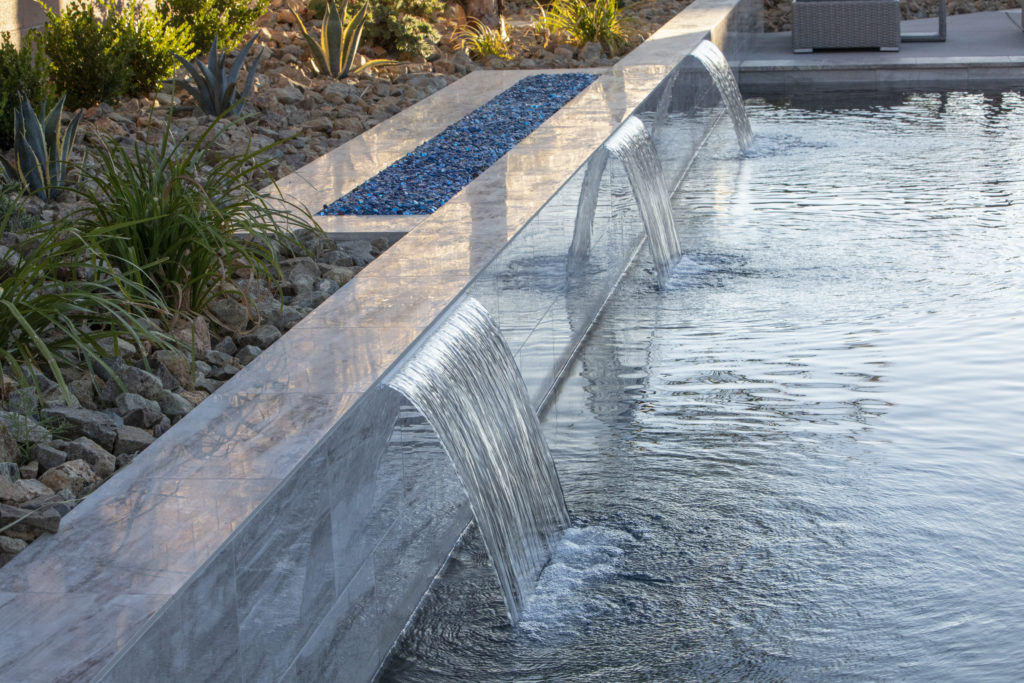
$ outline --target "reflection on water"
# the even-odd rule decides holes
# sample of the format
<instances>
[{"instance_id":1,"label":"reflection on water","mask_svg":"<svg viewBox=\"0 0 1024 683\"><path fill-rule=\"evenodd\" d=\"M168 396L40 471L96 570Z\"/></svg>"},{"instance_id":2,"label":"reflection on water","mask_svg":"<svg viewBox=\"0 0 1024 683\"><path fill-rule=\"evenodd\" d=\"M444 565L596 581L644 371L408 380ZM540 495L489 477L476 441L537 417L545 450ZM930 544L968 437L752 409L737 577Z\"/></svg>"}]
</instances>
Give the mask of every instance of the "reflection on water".
<instances>
[{"instance_id":1,"label":"reflection on water","mask_svg":"<svg viewBox=\"0 0 1024 683\"><path fill-rule=\"evenodd\" d=\"M664 290L656 287L650 263L639 263L623 283L573 365L543 423L576 525L573 550L539 593L547 597L514 629L504 620L500 594L478 539L459 550L381 676L388 681L876 680L1021 680L1024 672L1019 646L1024 615L1021 528L1024 517L1024 277L1023 142L1024 102L1019 95L920 95L863 109L840 103L824 108L751 106L756 139L751 155L740 159L724 125L673 199L685 257Z\"/></svg>"}]
</instances>

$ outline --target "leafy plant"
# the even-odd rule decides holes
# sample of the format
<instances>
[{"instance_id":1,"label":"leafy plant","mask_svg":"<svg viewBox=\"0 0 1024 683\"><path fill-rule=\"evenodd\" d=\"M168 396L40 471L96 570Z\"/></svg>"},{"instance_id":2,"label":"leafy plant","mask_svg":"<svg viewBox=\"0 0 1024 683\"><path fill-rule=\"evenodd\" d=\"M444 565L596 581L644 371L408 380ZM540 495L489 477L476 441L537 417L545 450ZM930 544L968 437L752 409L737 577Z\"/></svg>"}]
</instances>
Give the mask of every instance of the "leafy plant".
<instances>
[{"instance_id":1,"label":"leafy plant","mask_svg":"<svg viewBox=\"0 0 1024 683\"><path fill-rule=\"evenodd\" d=\"M70 401L70 393L60 370L64 367L101 367L111 371L105 360L110 354L110 343L123 339L140 346L143 340L165 345L166 338L148 327L134 309L142 313L150 312L145 293L102 258L78 232L66 226L43 226L28 236L21 244L32 244L34 248L24 250L18 259L8 259L0 274L0 360L22 386L33 384L35 372L45 369L60 388L66 400ZM11 218L17 211L16 204L6 204L0 213L0 235L7 231ZM69 269L67 264L77 264L77 268Z\"/></svg>"},{"instance_id":2,"label":"leafy plant","mask_svg":"<svg viewBox=\"0 0 1024 683\"><path fill-rule=\"evenodd\" d=\"M609 54L613 55L626 44L626 36L620 24L620 11L616 0L554 0L546 15L547 28L552 32L565 34L574 45L581 46L589 42L598 41Z\"/></svg>"},{"instance_id":3,"label":"leafy plant","mask_svg":"<svg viewBox=\"0 0 1024 683\"><path fill-rule=\"evenodd\" d=\"M277 198L250 189L266 181L265 165L269 159L268 147L224 156L210 166L204 165L205 151L212 141L231 127L232 123L218 118L195 139L172 142L169 122L158 145L136 144L131 150L111 142L99 145L95 167L84 171L78 192L86 206L73 217L86 234L96 235L96 242L112 261L135 264L137 284L152 288L169 309L185 314L203 312L225 282L242 271L271 279L279 278L278 248L303 251L292 230L299 228L320 232L308 214Z\"/></svg>"},{"instance_id":4,"label":"leafy plant","mask_svg":"<svg viewBox=\"0 0 1024 683\"><path fill-rule=\"evenodd\" d=\"M469 24L457 32L456 36L460 42L460 47L469 54L481 57L492 55L505 59L511 59L511 54L509 48L510 41L506 29L504 17L500 17L500 24L498 29L491 28L476 19L471 19Z\"/></svg>"},{"instance_id":5,"label":"leafy plant","mask_svg":"<svg viewBox=\"0 0 1024 683\"><path fill-rule=\"evenodd\" d=\"M73 0L59 15L43 4L49 21L43 33L43 46L51 61L51 75L58 91L66 93L70 108L87 107L102 101L115 101L123 94L148 93L164 79L172 75L176 64L174 53L193 55L191 32L187 27L172 27L160 16L148 8L139 0L101 0L97 7L79 0Z\"/></svg>"},{"instance_id":6,"label":"leafy plant","mask_svg":"<svg viewBox=\"0 0 1024 683\"><path fill-rule=\"evenodd\" d=\"M20 96L19 108L14 112L14 158L13 162L0 155L0 166L9 180L18 181L30 192L44 199L53 199L65 186L69 157L77 135L77 129L82 117L82 112L77 113L64 129L61 119L65 97L61 97L53 108L47 112L45 102L41 107L38 115L27 98Z\"/></svg>"},{"instance_id":7,"label":"leafy plant","mask_svg":"<svg viewBox=\"0 0 1024 683\"><path fill-rule=\"evenodd\" d=\"M347 17L348 0L343 0L340 11L335 0L327 0L326 10L319 41L313 39L298 14L291 11L311 51L316 72L339 78L358 73L371 66L395 65L394 61L381 59L371 60L353 69L353 65L367 16L368 6L365 2L351 18Z\"/></svg>"},{"instance_id":8,"label":"leafy plant","mask_svg":"<svg viewBox=\"0 0 1024 683\"><path fill-rule=\"evenodd\" d=\"M125 90L130 94L144 94L152 91L164 80L173 75L177 64L176 55L182 55L189 59L196 54L193 44L192 28L187 24L171 26L166 19L137 0L133 0L116 11L107 4L107 22L112 24L116 43L115 48L126 55L131 74Z\"/></svg>"},{"instance_id":9,"label":"leafy plant","mask_svg":"<svg viewBox=\"0 0 1024 683\"><path fill-rule=\"evenodd\" d=\"M79 0L73 0L59 15L43 4L48 20L42 40L45 51L51 62L51 75L56 91L66 93L68 106L73 109L90 106L101 101L116 101L127 89L131 74L128 54L117 48L116 29L112 23L103 21L92 4Z\"/></svg>"},{"instance_id":10,"label":"leafy plant","mask_svg":"<svg viewBox=\"0 0 1024 683\"><path fill-rule=\"evenodd\" d=\"M392 52L426 56L430 54L440 37L432 23L435 18L444 8L444 2L440 0L369 0L367 22L363 32L366 41ZM327 0L309 0L308 10L315 18L320 19L325 15Z\"/></svg>"},{"instance_id":11,"label":"leafy plant","mask_svg":"<svg viewBox=\"0 0 1024 683\"><path fill-rule=\"evenodd\" d=\"M239 87L238 82L239 72L257 36L253 36L239 51L230 70L226 65L227 52L218 53L217 46L218 38L214 38L205 65L199 58L192 62L181 56L177 57L191 78L191 83L186 81L179 84L195 99L203 113L215 116L237 113L252 90L258 64L262 56L257 57L249 68L248 76L243 86Z\"/></svg>"},{"instance_id":12,"label":"leafy plant","mask_svg":"<svg viewBox=\"0 0 1024 683\"><path fill-rule=\"evenodd\" d=\"M217 38L226 51L232 49L240 45L245 35L255 28L255 22L267 10L268 0L158 0L156 5L157 11L167 19L172 26L190 26L194 40L194 51L199 52L207 52Z\"/></svg>"},{"instance_id":13,"label":"leafy plant","mask_svg":"<svg viewBox=\"0 0 1024 683\"><path fill-rule=\"evenodd\" d=\"M441 39L433 25L433 20L444 8L444 3L440 0L369 0L369 15L364 38L372 44L385 48L390 52L427 56L433 51L433 46Z\"/></svg>"},{"instance_id":14,"label":"leafy plant","mask_svg":"<svg viewBox=\"0 0 1024 683\"><path fill-rule=\"evenodd\" d=\"M33 31L23 39L20 49L13 46L8 33L4 32L0 44L0 148L10 148L13 143L13 129L14 113L17 106L17 94L21 93L31 101L41 102L51 100L55 96L49 78L49 63L39 46L39 34Z\"/></svg>"}]
</instances>

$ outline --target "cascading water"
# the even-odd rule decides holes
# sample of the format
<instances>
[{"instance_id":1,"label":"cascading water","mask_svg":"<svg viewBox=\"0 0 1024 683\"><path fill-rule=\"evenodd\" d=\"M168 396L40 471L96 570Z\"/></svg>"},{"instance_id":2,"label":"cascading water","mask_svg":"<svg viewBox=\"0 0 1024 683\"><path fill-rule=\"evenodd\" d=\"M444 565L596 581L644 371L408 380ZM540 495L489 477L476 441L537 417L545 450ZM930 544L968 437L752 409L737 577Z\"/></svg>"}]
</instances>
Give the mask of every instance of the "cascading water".
<instances>
[{"instance_id":1,"label":"cascading water","mask_svg":"<svg viewBox=\"0 0 1024 683\"><path fill-rule=\"evenodd\" d=\"M672 214L668 191L660 162L652 141L643 124L638 118L630 116L603 145L609 152L623 163L644 224L653 259L661 282L665 283L673 265L680 255L680 248Z\"/></svg>"},{"instance_id":2,"label":"cascading water","mask_svg":"<svg viewBox=\"0 0 1024 683\"><path fill-rule=\"evenodd\" d=\"M576 214L573 238L569 251L569 263L575 265L585 262L589 253L591 242L592 226L599 197L601 180L607 165L609 153L607 147L602 145L593 155L587 165L584 175L578 207Z\"/></svg>"},{"instance_id":3,"label":"cascading water","mask_svg":"<svg viewBox=\"0 0 1024 683\"><path fill-rule=\"evenodd\" d=\"M714 43L704 40L690 54L703 65L711 77L721 96L729 112L741 151L746 153L753 141L753 133L745 107L735 79L724 55Z\"/></svg>"},{"instance_id":4,"label":"cascading water","mask_svg":"<svg viewBox=\"0 0 1024 683\"><path fill-rule=\"evenodd\" d=\"M386 383L409 399L434 427L464 486L501 587L510 621L516 625L523 607L569 520L558 477L516 363L496 324L478 302L470 298L458 307Z\"/></svg>"}]
</instances>

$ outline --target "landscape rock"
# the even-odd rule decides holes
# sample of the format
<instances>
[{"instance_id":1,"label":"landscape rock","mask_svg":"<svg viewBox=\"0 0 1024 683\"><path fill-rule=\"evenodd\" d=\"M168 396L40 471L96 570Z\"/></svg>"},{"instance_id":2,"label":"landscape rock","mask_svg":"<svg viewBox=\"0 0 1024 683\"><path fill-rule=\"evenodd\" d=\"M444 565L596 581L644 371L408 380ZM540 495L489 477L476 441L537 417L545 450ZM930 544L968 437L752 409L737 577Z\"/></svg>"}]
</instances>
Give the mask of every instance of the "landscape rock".
<instances>
[{"instance_id":1,"label":"landscape rock","mask_svg":"<svg viewBox=\"0 0 1024 683\"><path fill-rule=\"evenodd\" d=\"M114 455L109 453L103 453L98 457L96 462L91 465L97 476L104 480L110 477L116 469L116 460Z\"/></svg>"},{"instance_id":2,"label":"landscape rock","mask_svg":"<svg viewBox=\"0 0 1024 683\"><path fill-rule=\"evenodd\" d=\"M0 568L8 562L15 556L27 547L27 542L21 539L14 538L4 535L0 535Z\"/></svg>"},{"instance_id":3,"label":"landscape rock","mask_svg":"<svg viewBox=\"0 0 1024 683\"><path fill-rule=\"evenodd\" d=\"M146 431L137 427L126 425L118 428L116 442L113 449L114 455L119 455L127 453L137 453L152 444L155 439L153 435Z\"/></svg>"},{"instance_id":4,"label":"landscape rock","mask_svg":"<svg viewBox=\"0 0 1024 683\"><path fill-rule=\"evenodd\" d=\"M28 416L6 411L0 411L0 425L6 428L7 432L17 443L22 444L46 441L50 438L50 431ZM10 452L5 448L1 436L0 439L0 453ZM1 456L6 460L9 456Z\"/></svg>"},{"instance_id":5,"label":"landscape rock","mask_svg":"<svg viewBox=\"0 0 1024 683\"><path fill-rule=\"evenodd\" d=\"M6 462L17 463L21 456L21 451L15 438L4 422L0 422L0 462Z\"/></svg>"},{"instance_id":6,"label":"landscape rock","mask_svg":"<svg viewBox=\"0 0 1024 683\"><path fill-rule=\"evenodd\" d=\"M0 503L0 528L13 523L15 529L21 528L32 529L53 533L58 531L60 523L60 515L51 509L30 510Z\"/></svg>"},{"instance_id":7,"label":"landscape rock","mask_svg":"<svg viewBox=\"0 0 1024 683\"><path fill-rule=\"evenodd\" d=\"M58 434L72 439L84 436L94 441L107 450L112 450L116 437L116 431L123 423L123 419L114 414L80 408L55 407L43 410L43 415L59 423L56 429Z\"/></svg>"},{"instance_id":8,"label":"landscape rock","mask_svg":"<svg viewBox=\"0 0 1024 683\"><path fill-rule=\"evenodd\" d=\"M43 483L36 479L20 479L15 485L27 494L27 498L23 500L30 500L37 497L47 495L52 495L53 491Z\"/></svg>"},{"instance_id":9,"label":"landscape rock","mask_svg":"<svg viewBox=\"0 0 1024 683\"><path fill-rule=\"evenodd\" d=\"M182 417L187 413L195 406L182 395L165 390L158 395L156 399L163 414L172 419Z\"/></svg>"},{"instance_id":10,"label":"landscape rock","mask_svg":"<svg viewBox=\"0 0 1024 683\"><path fill-rule=\"evenodd\" d=\"M19 466L13 462L0 462L0 477L12 483L14 483L22 477Z\"/></svg>"},{"instance_id":11,"label":"landscape rock","mask_svg":"<svg viewBox=\"0 0 1024 683\"><path fill-rule=\"evenodd\" d=\"M20 479L13 481L5 477L0 477L0 502L12 505L18 505L34 497L27 491L19 486Z\"/></svg>"},{"instance_id":12,"label":"landscape rock","mask_svg":"<svg viewBox=\"0 0 1024 683\"><path fill-rule=\"evenodd\" d=\"M214 346L214 350L234 356L238 349L238 347L232 336L225 336Z\"/></svg>"},{"instance_id":13,"label":"landscape rock","mask_svg":"<svg viewBox=\"0 0 1024 683\"><path fill-rule=\"evenodd\" d=\"M262 352L259 347L252 345L245 345L236 352L234 357L243 365L246 365L254 359Z\"/></svg>"},{"instance_id":14,"label":"landscape rock","mask_svg":"<svg viewBox=\"0 0 1024 683\"><path fill-rule=\"evenodd\" d=\"M182 320L172 329L172 335L187 345L192 346L196 354L201 354L212 347L209 324L205 317L201 316L197 316L194 320L190 321Z\"/></svg>"},{"instance_id":15,"label":"landscape rock","mask_svg":"<svg viewBox=\"0 0 1024 683\"><path fill-rule=\"evenodd\" d=\"M62 450L48 444L34 444L30 450L29 455L33 460L38 462L40 466L44 471L58 466L64 463L67 459L67 454Z\"/></svg>"},{"instance_id":16,"label":"landscape rock","mask_svg":"<svg viewBox=\"0 0 1024 683\"><path fill-rule=\"evenodd\" d=\"M156 370L156 375L161 381L162 389L174 391L183 386L191 386L193 379L193 366L190 358L183 353L172 350L159 350L152 355L152 360ZM152 400L156 399L152 396L146 396Z\"/></svg>"},{"instance_id":17,"label":"landscape rock","mask_svg":"<svg viewBox=\"0 0 1024 683\"><path fill-rule=\"evenodd\" d=\"M38 461L33 460L19 468L19 473L22 479L34 479L38 477L40 466Z\"/></svg>"},{"instance_id":18,"label":"landscape rock","mask_svg":"<svg viewBox=\"0 0 1024 683\"><path fill-rule=\"evenodd\" d=\"M296 87L292 86L287 86L276 88L272 91L275 98L281 105L296 105L303 101L304 97L303 92Z\"/></svg>"},{"instance_id":19,"label":"landscape rock","mask_svg":"<svg viewBox=\"0 0 1024 683\"><path fill-rule=\"evenodd\" d=\"M249 322L249 309L244 303L231 296L223 296L212 300L209 306L209 310L215 321L225 328L235 331L243 329Z\"/></svg>"},{"instance_id":20,"label":"landscape rock","mask_svg":"<svg viewBox=\"0 0 1024 683\"><path fill-rule=\"evenodd\" d=\"M39 480L53 490L58 491L62 489L68 489L76 498L85 488L99 484L100 480L86 461L77 459L69 460L61 465L45 472Z\"/></svg>"},{"instance_id":21,"label":"landscape rock","mask_svg":"<svg viewBox=\"0 0 1024 683\"><path fill-rule=\"evenodd\" d=\"M80 437L68 444L66 451L69 459L74 460L78 459L83 460L91 466L95 466L100 459L107 455L111 455L108 451L94 441L86 437Z\"/></svg>"},{"instance_id":22,"label":"landscape rock","mask_svg":"<svg viewBox=\"0 0 1024 683\"><path fill-rule=\"evenodd\" d=\"M124 384L124 392L138 394L146 398L153 399L159 392L165 388L160 378L153 374L143 369L132 366L125 366L118 369L118 374Z\"/></svg>"},{"instance_id":23,"label":"landscape rock","mask_svg":"<svg viewBox=\"0 0 1024 683\"><path fill-rule=\"evenodd\" d=\"M268 347L275 341L281 337L281 331L275 326L268 324L264 324L259 326L250 332L240 335L238 341L243 345L253 345L265 350Z\"/></svg>"}]
</instances>

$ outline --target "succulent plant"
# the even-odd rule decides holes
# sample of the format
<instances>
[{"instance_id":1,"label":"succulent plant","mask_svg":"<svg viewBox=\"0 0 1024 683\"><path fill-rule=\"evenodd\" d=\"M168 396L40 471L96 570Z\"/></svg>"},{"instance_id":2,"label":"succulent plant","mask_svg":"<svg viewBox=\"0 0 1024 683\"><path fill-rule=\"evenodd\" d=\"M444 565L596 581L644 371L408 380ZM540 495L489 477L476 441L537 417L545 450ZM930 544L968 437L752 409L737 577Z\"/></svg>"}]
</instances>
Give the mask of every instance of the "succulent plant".
<instances>
[{"instance_id":1,"label":"succulent plant","mask_svg":"<svg viewBox=\"0 0 1024 683\"><path fill-rule=\"evenodd\" d=\"M226 67L227 52L218 52L218 40L214 38L205 64L199 59L189 61L179 55L174 55L185 68L192 82L178 82L195 100L204 113L215 116L237 113L252 89L256 73L256 68L262 56L258 55L249 68L248 76L243 86L239 87L238 80L240 69L256 39L255 35L240 48L230 69Z\"/></svg>"},{"instance_id":2,"label":"succulent plant","mask_svg":"<svg viewBox=\"0 0 1024 683\"><path fill-rule=\"evenodd\" d=\"M0 155L0 166L7 177L12 181L19 181L30 192L44 199L53 199L65 186L68 162L82 116L82 112L77 113L65 128L62 124L62 116L65 97L61 97L52 109L48 111L44 102L37 114L29 100L19 93L19 106L14 112L14 157L13 162Z\"/></svg>"},{"instance_id":3,"label":"succulent plant","mask_svg":"<svg viewBox=\"0 0 1024 683\"><path fill-rule=\"evenodd\" d=\"M343 0L340 10L335 0L327 0L324 18L318 42L310 35L298 14L292 11L294 17L311 50L314 66L318 72L337 78L343 78L351 74L356 74L368 67L392 65L399 62L382 59L371 60L353 68L358 47L367 18L368 2L364 3L349 20L346 26L344 19L347 12L348 0Z\"/></svg>"}]
</instances>

